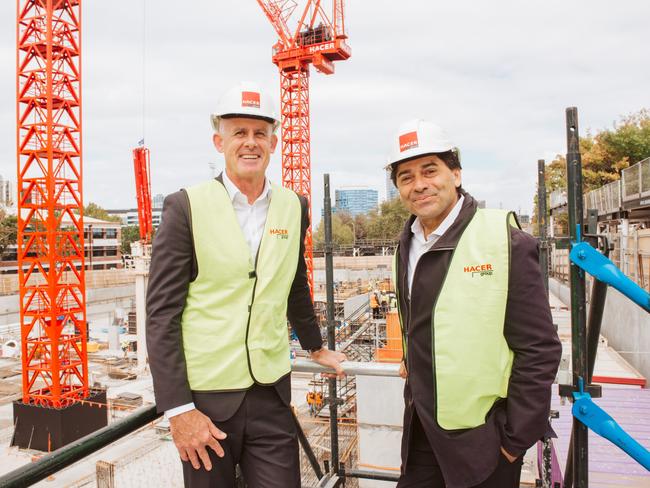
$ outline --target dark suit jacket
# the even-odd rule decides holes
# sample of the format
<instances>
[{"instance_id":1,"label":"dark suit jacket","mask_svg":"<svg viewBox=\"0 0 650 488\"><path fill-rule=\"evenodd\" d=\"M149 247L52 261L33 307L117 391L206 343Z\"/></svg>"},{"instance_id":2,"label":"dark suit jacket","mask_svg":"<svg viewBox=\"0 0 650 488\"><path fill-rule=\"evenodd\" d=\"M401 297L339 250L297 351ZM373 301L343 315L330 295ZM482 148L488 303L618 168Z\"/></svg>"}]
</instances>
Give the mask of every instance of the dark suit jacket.
<instances>
[{"instance_id":1,"label":"dark suit jacket","mask_svg":"<svg viewBox=\"0 0 650 488\"><path fill-rule=\"evenodd\" d=\"M162 412L194 401L197 406L206 404L206 399L214 400L214 412L204 412L215 420L225 420L234 414L244 397L246 391L222 392L192 392L189 386L182 343L181 318L190 283L198 276L198 267L192 235L189 199L185 191L181 190L166 197L163 206L162 220L154 239L147 295L147 316L146 331L149 360L158 411ZM308 202L304 197L299 196L302 213L300 254L296 273L288 298L287 316L304 349L321 348L322 340L310 293L304 256L304 237L309 224ZM275 384L279 394L287 405L290 400L290 382L288 374ZM222 183L221 175L217 180Z\"/></svg>"},{"instance_id":2,"label":"dark suit jacket","mask_svg":"<svg viewBox=\"0 0 650 488\"><path fill-rule=\"evenodd\" d=\"M497 402L486 418L486 423L476 428L450 431L442 429L437 423L435 410L434 365L432 359L432 318L433 306L440 291L455 248L465 228L477 210L476 200L462 190L465 197L460 213L452 225L419 260L413 282L410 302L408 298L408 259L414 215L407 221L400 239L397 278L401 312L408 339L408 378L405 388L406 405L402 451L403 461L408 454L410 427L414 413L418 415L449 488L474 486L486 479L494 470L500 455L500 444L512 455L520 456L547 432L552 384L560 361L561 345L554 327L539 265L537 239L515 227L511 231L511 261L504 327L504 336L514 355L507 399Z\"/></svg>"}]
</instances>

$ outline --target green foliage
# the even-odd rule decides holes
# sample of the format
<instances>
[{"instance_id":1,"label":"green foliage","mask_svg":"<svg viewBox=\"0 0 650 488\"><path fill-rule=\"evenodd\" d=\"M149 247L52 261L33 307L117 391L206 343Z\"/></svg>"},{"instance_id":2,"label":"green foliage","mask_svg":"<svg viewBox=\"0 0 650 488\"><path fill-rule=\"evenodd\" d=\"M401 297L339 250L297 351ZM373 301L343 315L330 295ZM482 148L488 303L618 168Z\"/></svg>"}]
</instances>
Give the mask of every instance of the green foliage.
<instances>
[{"instance_id":1,"label":"green foliage","mask_svg":"<svg viewBox=\"0 0 650 488\"><path fill-rule=\"evenodd\" d=\"M332 231L334 246L351 245L356 241L368 239L394 240L398 238L406 221L410 214L403 206L398 198L394 200L382 203L379 209L352 217L348 212L336 212L332 218ZM314 235L314 243L317 248L322 248L324 241L324 219L322 219Z\"/></svg>"},{"instance_id":2,"label":"green foliage","mask_svg":"<svg viewBox=\"0 0 650 488\"><path fill-rule=\"evenodd\" d=\"M613 129L606 129L593 135L589 131L585 137L580 138L580 148L583 173L583 192L587 192L619 179L622 170L650 156L650 110L644 108L638 112L621 118L620 122L614 124ZM558 154L555 159L546 165L545 174L546 187L548 194L558 189L566 189L566 157ZM533 222L537 222L537 190L534 197L534 211Z\"/></svg>"},{"instance_id":3,"label":"green foliage","mask_svg":"<svg viewBox=\"0 0 650 488\"><path fill-rule=\"evenodd\" d=\"M124 226L121 230L121 254L131 254L131 250L130 246L132 242L138 241L140 239L139 228L138 226Z\"/></svg>"},{"instance_id":4,"label":"green foliage","mask_svg":"<svg viewBox=\"0 0 650 488\"><path fill-rule=\"evenodd\" d=\"M335 246L348 246L354 244L354 236L352 228L349 224L350 218L349 214L341 213L334 213L332 216L332 241ZM314 235L314 243L316 247L321 248L324 246L325 236L325 220L322 219Z\"/></svg>"},{"instance_id":5,"label":"green foliage","mask_svg":"<svg viewBox=\"0 0 650 488\"><path fill-rule=\"evenodd\" d=\"M90 202L84 209L84 215L90 217L106 221L113 222L121 222L120 216L113 216L109 215L107 211L100 206L92 202Z\"/></svg>"},{"instance_id":6,"label":"green foliage","mask_svg":"<svg viewBox=\"0 0 650 488\"><path fill-rule=\"evenodd\" d=\"M403 206L399 198L383 202L380 206L379 212L376 211L369 214L368 235L368 239L388 239L393 240L398 238L406 221L410 215L409 211Z\"/></svg>"},{"instance_id":7,"label":"green foliage","mask_svg":"<svg viewBox=\"0 0 650 488\"><path fill-rule=\"evenodd\" d=\"M0 218L0 256L2 256L6 250L8 246L17 243L17 216L6 216L2 215Z\"/></svg>"}]
</instances>

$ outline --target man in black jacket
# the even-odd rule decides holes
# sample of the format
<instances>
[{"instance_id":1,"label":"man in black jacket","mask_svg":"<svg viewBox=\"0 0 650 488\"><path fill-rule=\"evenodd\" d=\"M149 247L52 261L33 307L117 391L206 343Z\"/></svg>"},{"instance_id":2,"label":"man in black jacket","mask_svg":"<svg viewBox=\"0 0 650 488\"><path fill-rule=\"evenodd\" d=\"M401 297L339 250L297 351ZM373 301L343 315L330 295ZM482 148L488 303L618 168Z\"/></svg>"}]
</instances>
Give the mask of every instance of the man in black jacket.
<instances>
[{"instance_id":1,"label":"man in black jacket","mask_svg":"<svg viewBox=\"0 0 650 488\"><path fill-rule=\"evenodd\" d=\"M304 238L309 222L307 200L291 191L271 184L264 174L277 143L277 119L270 98L252 83L242 83L224 94L212 118L214 147L224 155L226 170L218 178L172 194L165 199L161 224L154 240L147 299L147 345L158 411L164 411L170 422L171 433L182 460L185 486L230 488L235 484L235 465L239 464L249 487L299 488L300 478L297 435L290 408L291 394L288 337L286 323L288 317L304 349L309 350L312 359L343 374L344 354L324 349L309 290L304 256Z\"/></svg>"},{"instance_id":2,"label":"man in black jacket","mask_svg":"<svg viewBox=\"0 0 650 488\"><path fill-rule=\"evenodd\" d=\"M460 160L457 151L439 127L424 120L412 120L402 125L393 141L389 170L403 203L412 213L405 226L398 246L395 275L405 354L399 373L406 378L401 477L397 488L518 488L523 454L547 432L551 390L561 355L561 346L553 324L539 266L537 240L510 223L510 214L496 210L480 210L475 199L462 189Z\"/></svg>"}]
</instances>

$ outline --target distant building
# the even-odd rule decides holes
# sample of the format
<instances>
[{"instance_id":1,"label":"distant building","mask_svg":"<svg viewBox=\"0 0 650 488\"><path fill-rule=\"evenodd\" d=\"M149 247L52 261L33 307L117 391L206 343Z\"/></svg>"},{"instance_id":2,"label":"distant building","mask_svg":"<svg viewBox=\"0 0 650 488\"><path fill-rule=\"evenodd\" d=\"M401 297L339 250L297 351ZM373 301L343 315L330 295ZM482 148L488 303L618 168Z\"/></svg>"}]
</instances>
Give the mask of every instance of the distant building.
<instances>
[{"instance_id":1,"label":"distant building","mask_svg":"<svg viewBox=\"0 0 650 488\"><path fill-rule=\"evenodd\" d=\"M9 180L5 179L0 175L0 205L7 208L15 206L16 202L16 186L14 182Z\"/></svg>"},{"instance_id":2,"label":"distant building","mask_svg":"<svg viewBox=\"0 0 650 488\"><path fill-rule=\"evenodd\" d=\"M122 268L121 245L121 224L117 222L110 222L90 217L84 215L84 239L85 269L100 270ZM17 256L17 244L11 244L5 251L0 262L0 273L11 274L16 274L18 269ZM61 224L71 224L69 217L65 213ZM24 264L24 270L28 267L30 263Z\"/></svg>"},{"instance_id":3,"label":"distant building","mask_svg":"<svg viewBox=\"0 0 650 488\"><path fill-rule=\"evenodd\" d=\"M120 217L123 226L138 226L139 222L138 209L107 209L108 215ZM161 207L157 208L155 206L152 210L152 223L155 229L159 226L161 219L162 209Z\"/></svg>"},{"instance_id":4,"label":"distant building","mask_svg":"<svg viewBox=\"0 0 650 488\"><path fill-rule=\"evenodd\" d=\"M486 201L484 200L477 200L478 208L485 209L486 207Z\"/></svg>"},{"instance_id":5,"label":"distant building","mask_svg":"<svg viewBox=\"0 0 650 488\"><path fill-rule=\"evenodd\" d=\"M335 204L337 212L344 211L349 213L354 216L368 212L378 208L378 191L373 189L365 188L347 188L335 190Z\"/></svg>"},{"instance_id":6,"label":"distant building","mask_svg":"<svg viewBox=\"0 0 650 488\"><path fill-rule=\"evenodd\" d=\"M152 208L155 209L162 209L165 196L166 195L160 194L155 194L152 200Z\"/></svg>"},{"instance_id":7,"label":"distant building","mask_svg":"<svg viewBox=\"0 0 650 488\"><path fill-rule=\"evenodd\" d=\"M389 201L394 199L398 197L399 193L396 187L393 183L391 177L391 171L386 169L386 199Z\"/></svg>"}]
</instances>

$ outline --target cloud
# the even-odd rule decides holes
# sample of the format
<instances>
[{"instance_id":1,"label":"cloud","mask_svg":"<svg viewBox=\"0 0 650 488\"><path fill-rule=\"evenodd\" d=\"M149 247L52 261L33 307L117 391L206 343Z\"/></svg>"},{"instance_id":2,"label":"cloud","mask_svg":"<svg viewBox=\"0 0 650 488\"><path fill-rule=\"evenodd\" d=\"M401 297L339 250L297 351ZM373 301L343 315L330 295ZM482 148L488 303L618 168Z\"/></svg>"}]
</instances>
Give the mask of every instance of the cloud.
<instances>
[{"instance_id":1,"label":"cloud","mask_svg":"<svg viewBox=\"0 0 650 488\"><path fill-rule=\"evenodd\" d=\"M385 192L384 166L390 139L401 121L417 116L433 119L444 125L462 151L465 187L491 205L531 212L538 159L565 152L564 108L578 106L582 133L609 127L620 116L650 105L646 23L650 10L648 2L573 1L543 1L444 2L375 0L346 2L351 60L337 64L334 76L310 74L314 220L321 218L323 172L331 173L333 187L363 183ZM84 131L85 199L107 207L134 206L131 150L144 133L152 154L153 193L167 193L210 176L208 162L221 162L212 145L208 117L220 92L240 79L256 79L279 95L278 73L271 61L271 48L277 37L255 1L196 0L183 7L169 0L146 1L146 22L142 16L142 1L85 2L83 16ZM0 74L0 175L13 177L15 170L15 3L0 2L0 63L6 67ZM280 151L272 159L271 176L279 181ZM143 35L145 39L144 125L143 119Z\"/></svg>"}]
</instances>

